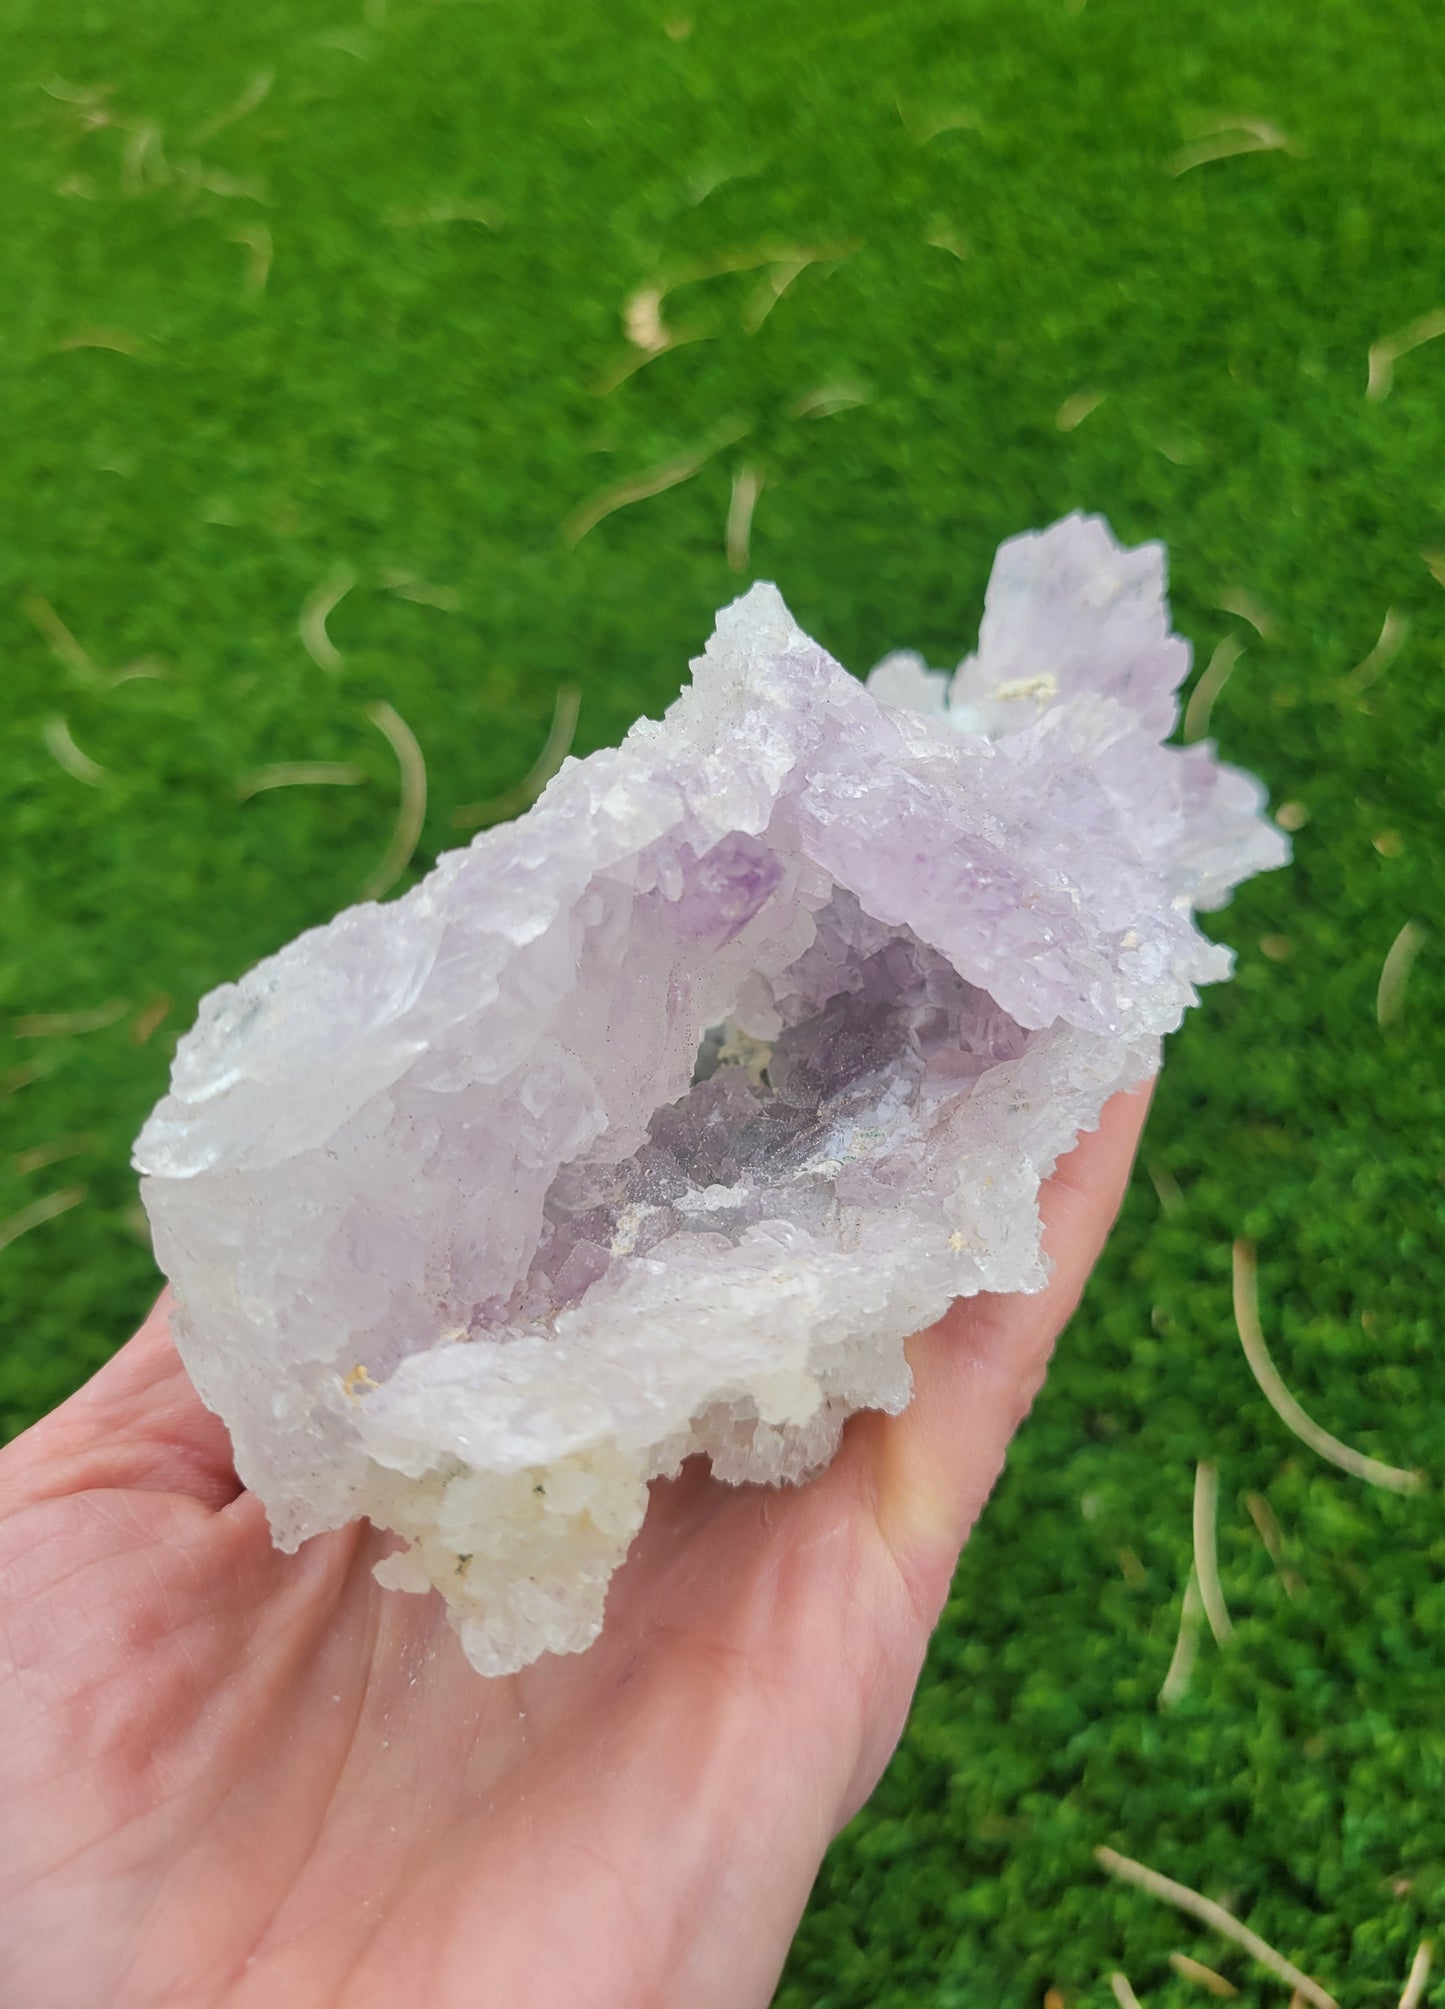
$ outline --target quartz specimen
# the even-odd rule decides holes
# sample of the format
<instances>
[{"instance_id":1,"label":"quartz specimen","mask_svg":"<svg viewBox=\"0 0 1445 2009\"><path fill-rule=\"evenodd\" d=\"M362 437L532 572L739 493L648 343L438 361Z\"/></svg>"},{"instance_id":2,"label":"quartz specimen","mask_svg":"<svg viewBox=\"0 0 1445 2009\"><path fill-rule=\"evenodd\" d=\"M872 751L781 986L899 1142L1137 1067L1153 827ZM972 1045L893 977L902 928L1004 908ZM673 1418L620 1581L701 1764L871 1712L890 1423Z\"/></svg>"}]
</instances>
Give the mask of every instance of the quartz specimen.
<instances>
[{"instance_id":1,"label":"quartz specimen","mask_svg":"<svg viewBox=\"0 0 1445 2009\"><path fill-rule=\"evenodd\" d=\"M440 1588L474 1667L490 1675L588 1644L600 1628L607 1584L643 1519L647 1482L701 1451L724 1481L801 1481L829 1460L850 1411L901 1409L910 1393L902 1342L963 1294L1040 1287L1039 1183L1113 1091L1145 1077L1200 984L1227 976L1232 958L1193 923L1246 876L1286 859L1257 784L1200 747L1165 747L1190 652L1169 630L1162 547L1120 548L1102 520L1076 516L1001 547L975 653L950 677L898 653L860 684L797 628L775 588L759 584L723 612L690 684L660 722L640 720L620 747L568 762L530 813L448 856L401 900L347 911L207 997L135 1153L158 1256L179 1294L175 1336L201 1395L230 1425L239 1476L263 1498L282 1548L365 1515L406 1542L377 1572L397 1589Z\"/></svg>"}]
</instances>

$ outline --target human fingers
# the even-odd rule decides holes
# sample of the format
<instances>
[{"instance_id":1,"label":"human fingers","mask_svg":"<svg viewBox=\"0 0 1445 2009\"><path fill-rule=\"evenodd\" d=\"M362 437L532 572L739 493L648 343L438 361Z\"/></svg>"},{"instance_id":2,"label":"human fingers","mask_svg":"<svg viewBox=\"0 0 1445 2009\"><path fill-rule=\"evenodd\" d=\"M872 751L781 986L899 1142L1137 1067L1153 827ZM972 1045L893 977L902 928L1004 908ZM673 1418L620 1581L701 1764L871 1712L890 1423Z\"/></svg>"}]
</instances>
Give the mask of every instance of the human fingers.
<instances>
[{"instance_id":1,"label":"human fingers","mask_svg":"<svg viewBox=\"0 0 1445 2009\"><path fill-rule=\"evenodd\" d=\"M1049 1284L1038 1294L990 1295L960 1300L942 1320L908 1344L915 1391L909 1407L898 1418L870 1417L864 1425L879 1530L899 1565L921 1620L931 1628L947 1590L957 1556L1003 1467L1007 1447L1041 1385L1056 1338L1072 1314L1121 1204L1152 1092L1151 1084L1112 1097L1096 1130L1086 1134L1058 1165L1040 1193L1044 1248L1052 1266Z\"/></svg>"},{"instance_id":2,"label":"human fingers","mask_svg":"<svg viewBox=\"0 0 1445 2009\"><path fill-rule=\"evenodd\" d=\"M76 1393L9 1446L2 1456L6 1492L32 1502L86 1489L133 1489L190 1494L215 1508L229 1503L242 1489L234 1470L229 1437L221 1420L205 1407L184 1369L170 1332L171 1296L163 1293L137 1334Z\"/></svg>"}]
</instances>

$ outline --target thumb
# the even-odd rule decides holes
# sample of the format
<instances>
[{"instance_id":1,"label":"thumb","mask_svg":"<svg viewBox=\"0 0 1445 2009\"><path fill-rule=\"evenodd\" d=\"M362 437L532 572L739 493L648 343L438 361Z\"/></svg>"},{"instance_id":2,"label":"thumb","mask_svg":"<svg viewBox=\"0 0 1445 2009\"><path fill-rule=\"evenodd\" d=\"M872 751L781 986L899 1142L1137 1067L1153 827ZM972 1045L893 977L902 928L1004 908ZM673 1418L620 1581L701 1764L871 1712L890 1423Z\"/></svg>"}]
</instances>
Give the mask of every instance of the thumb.
<instances>
[{"instance_id":1,"label":"thumb","mask_svg":"<svg viewBox=\"0 0 1445 2009\"><path fill-rule=\"evenodd\" d=\"M866 1453L872 1459L878 1527L908 1584L917 1615L930 1630L948 1590L957 1556L1002 1470L1007 1447L1042 1383L1056 1338L1070 1319L1122 1202L1152 1091L1152 1083L1110 1099L1097 1130L1086 1134L1059 1164L1040 1192L1044 1250L1052 1265L1048 1286L1038 1294L984 1295L962 1300L907 1347L916 1392L900 1417L870 1417Z\"/></svg>"}]
</instances>

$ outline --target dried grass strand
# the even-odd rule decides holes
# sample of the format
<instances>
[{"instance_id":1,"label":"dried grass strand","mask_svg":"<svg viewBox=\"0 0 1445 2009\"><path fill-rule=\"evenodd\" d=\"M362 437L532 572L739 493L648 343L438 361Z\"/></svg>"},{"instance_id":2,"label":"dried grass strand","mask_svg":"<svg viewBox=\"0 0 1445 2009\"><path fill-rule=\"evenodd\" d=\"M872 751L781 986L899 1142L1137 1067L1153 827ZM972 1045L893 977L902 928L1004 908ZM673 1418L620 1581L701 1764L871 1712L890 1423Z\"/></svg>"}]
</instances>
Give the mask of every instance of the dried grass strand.
<instances>
[{"instance_id":1,"label":"dried grass strand","mask_svg":"<svg viewBox=\"0 0 1445 2009\"><path fill-rule=\"evenodd\" d=\"M945 219L936 219L930 226L924 240L927 246L946 252L960 262L964 262L971 254L971 248L967 240Z\"/></svg>"},{"instance_id":2,"label":"dried grass strand","mask_svg":"<svg viewBox=\"0 0 1445 2009\"><path fill-rule=\"evenodd\" d=\"M1278 630L1279 624L1277 618L1254 593L1244 587L1229 588L1215 603L1219 610L1233 615L1247 622L1263 640L1270 639Z\"/></svg>"},{"instance_id":3,"label":"dried grass strand","mask_svg":"<svg viewBox=\"0 0 1445 2009\"><path fill-rule=\"evenodd\" d=\"M340 671L345 659L330 637L327 626L330 615L356 583L356 577L348 566L336 566L326 575L304 602L298 622L298 631L303 644L317 665L328 672Z\"/></svg>"},{"instance_id":4,"label":"dried grass strand","mask_svg":"<svg viewBox=\"0 0 1445 2009\"><path fill-rule=\"evenodd\" d=\"M1154 1188L1162 1211L1169 1217L1177 1217L1187 1210L1187 1202L1178 1181L1166 1167L1156 1161L1145 1160L1146 1172Z\"/></svg>"},{"instance_id":5,"label":"dried grass strand","mask_svg":"<svg viewBox=\"0 0 1445 2009\"><path fill-rule=\"evenodd\" d=\"M1305 1974L1224 1907L1155 1870L1108 1847L1101 1846L1095 1850L1096 1859L1107 1872L1190 1915L1239 1946L1277 1978L1300 1991L1314 2009L1339 2009L1335 1999L1317 1982Z\"/></svg>"},{"instance_id":6,"label":"dried grass strand","mask_svg":"<svg viewBox=\"0 0 1445 2009\"><path fill-rule=\"evenodd\" d=\"M294 786L355 786L367 779L363 770L350 762L303 762L277 763L257 769L242 777L237 786L237 800L244 802L263 792Z\"/></svg>"},{"instance_id":7,"label":"dried grass strand","mask_svg":"<svg viewBox=\"0 0 1445 2009\"><path fill-rule=\"evenodd\" d=\"M40 82L38 88L45 94L58 102L93 110L103 105L104 99L113 93L115 85L107 83L96 85L72 85L62 76L56 74Z\"/></svg>"},{"instance_id":8,"label":"dried grass strand","mask_svg":"<svg viewBox=\"0 0 1445 2009\"><path fill-rule=\"evenodd\" d=\"M664 322L662 312L665 290L660 283L635 290L624 304L623 316L625 336L629 343L649 354L656 354L671 346L675 338Z\"/></svg>"},{"instance_id":9,"label":"dried grass strand","mask_svg":"<svg viewBox=\"0 0 1445 2009\"><path fill-rule=\"evenodd\" d=\"M1117 1969L1109 1975L1109 1983L1119 2009L1142 2009L1142 2005L1127 1976Z\"/></svg>"},{"instance_id":10,"label":"dried grass strand","mask_svg":"<svg viewBox=\"0 0 1445 2009\"><path fill-rule=\"evenodd\" d=\"M546 739L536 761L519 783L486 802L458 810L452 820L458 827L473 828L495 824L515 815L535 801L562 765L571 748L580 711L580 686L565 683L557 689L552 719Z\"/></svg>"},{"instance_id":11,"label":"dried grass strand","mask_svg":"<svg viewBox=\"0 0 1445 2009\"><path fill-rule=\"evenodd\" d=\"M961 105L953 107L929 110L919 106L906 104L902 98L895 98L895 106L906 133L915 146L922 148L946 133L957 131L978 131L982 128L979 116L971 107Z\"/></svg>"},{"instance_id":12,"label":"dried grass strand","mask_svg":"<svg viewBox=\"0 0 1445 2009\"><path fill-rule=\"evenodd\" d=\"M1424 1988L1431 1969L1433 1952L1432 1941L1422 1940L1416 1950L1399 2004L1399 2009L1417 2009L1423 1998Z\"/></svg>"},{"instance_id":13,"label":"dried grass strand","mask_svg":"<svg viewBox=\"0 0 1445 2009\"><path fill-rule=\"evenodd\" d=\"M35 1228L75 1207L85 1199L87 1190L84 1186L75 1186L58 1191L37 1200L0 1223L0 1250L4 1249Z\"/></svg>"},{"instance_id":14,"label":"dried grass strand","mask_svg":"<svg viewBox=\"0 0 1445 2009\"><path fill-rule=\"evenodd\" d=\"M821 418L834 415L846 410L865 405L869 402L869 393L862 384L843 382L822 386L801 396L791 408L791 415L797 418Z\"/></svg>"},{"instance_id":15,"label":"dried grass strand","mask_svg":"<svg viewBox=\"0 0 1445 2009\"><path fill-rule=\"evenodd\" d=\"M1186 175L1198 167L1208 167L1212 161L1230 161L1242 153L1290 153L1293 147L1287 135L1266 119L1224 119L1169 158L1166 166L1173 175Z\"/></svg>"},{"instance_id":16,"label":"dried grass strand","mask_svg":"<svg viewBox=\"0 0 1445 2009\"><path fill-rule=\"evenodd\" d=\"M1187 1691L1198 1652L1200 1626L1203 1616L1203 1607L1195 1570L1191 1567L1182 1601L1179 1627L1174 1652L1157 1698L1160 1709L1170 1709L1178 1705Z\"/></svg>"},{"instance_id":17,"label":"dried grass strand","mask_svg":"<svg viewBox=\"0 0 1445 2009\"><path fill-rule=\"evenodd\" d=\"M1218 1999L1235 1999L1240 1992L1236 1986L1216 1970L1180 1951L1172 1951L1168 1957L1169 1965L1177 1974L1203 1988Z\"/></svg>"},{"instance_id":18,"label":"dried grass strand","mask_svg":"<svg viewBox=\"0 0 1445 2009\"><path fill-rule=\"evenodd\" d=\"M795 260L788 263L776 265L754 288L742 311L741 324L746 333L755 334L760 330L783 295L811 262Z\"/></svg>"},{"instance_id":19,"label":"dried grass strand","mask_svg":"<svg viewBox=\"0 0 1445 2009\"><path fill-rule=\"evenodd\" d=\"M1241 155L1266 151L1292 151L1292 143L1284 132L1269 121L1252 118L1239 118L1222 122L1170 157L1166 164L1171 175L1176 178L1201 166Z\"/></svg>"},{"instance_id":20,"label":"dried grass strand","mask_svg":"<svg viewBox=\"0 0 1445 2009\"><path fill-rule=\"evenodd\" d=\"M68 1012L24 1014L13 1022L13 1034L19 1038L71 1037L103 1030L116 1023L131 1009L127 1000L114 999L101 1006Z\"/></svg>"},{"instance_id":21,"label":"dried grass strand","mask_svg":"<svg viewBox=\"0 0 1445 2009\"><path fill-rule=\"evenodd\" d=\"M1381 676L1400 651L1409 632L1409 620L1392 606L1386 612L1378 639L1364 658L1344 679L1344 687L1351 695L1367 689Z\"/></svg>"},{"instance_id":22,"label":"dried grass strand","mask_svg":"<svg viewBox=\"0 0 1445 2009\"><path fill-rule=\"evenodd\" d=\"M1201 1461L1197 1464L1193 1506L1194 1570L1204 1614L1217 1644L1224 1645L1234 1634L1220 1579L1217 1555L1217 1523L1218 1471L1212 1463Z\"/></svg>"},{"instance_id":23,"label":"dried grass strand","mask_svg":"<svg viewBox=\"0 0 1445 2009\"><path fill-rule=\"evenodd\" d=\"M1055 426L1062 433L1072 433L1105 401L1106 393L1096 389L1082 389L1064 400L1055 414Z\"/></svg>"},{"instance_id":24,"label":"dried grass strand","mask_svg":"<svg viewBox=\"0 0 1445 2009\"><path fill-rule=\"evenodd\" d=\"M102 787L108 778L109 770L84 753L77 745L65 717L57 715L46 721L42 729L44 743L51 756L64 771L87 786Z\"/></svg>"},{"instance_id":25,"label":"dried grass strand","mask_svg":"<svg viewBox=\"0 0 1445 2009\"><path fill-rule=\"evenodd\" d=\"M49 601L39 594L28 594L21 601L22 609L43 636L54 655L70 673L86 684L97 685L104 682L103 674L94 660L61 618Z\"/></svg>"},{"instance_id":26,"label":"dried grass strand","mask_svg":"<svg viewBox=\"0 0 1445 2009\"><path fill-rule=\"evenodd\" d=\"M583 504L565 522L563 532L566 543L574 547L607 517L621 509L650 498L692 478L722 449L745 436L751 429L750 422L736 421L719 430L707 443L655 467L604 488Z\"/></svg>"},{"instance_id":27,"label":"dried grass strand","mask_svg":"<svg viewBox=\"0 0 1445 2009\"><path fill-rule=\"evenodd\" d=\"M114 672L104 672L43 595L31 594L21 601L22 608L43 636L56 658L76 681L89 688L109 691L128 682L141 679L166 680L168 673L163 664L150 657L137 658Z\"/></svg>"},{"instance_id":28,"label":"dried grass strand","mask_svg":"<svg viewBox=\"0 0 1445 2009\"><path fill-rule=\"evenodd\" d=\"M749 564L751 528L755 506L763 486L763 475L753 463L746 463L734 473L725 533L725 551L730 570L744 572Z\"/></svg>"},{"instance_id":29,"label":"dried grass strand","mask_svg":"<svg viewBox=\"0 0 1445 2009\"><path fill-rule=\"evenodd\" d=\"M232 242L248 251L243 283L245 291L252 295L258 295L265 290L274 259L274 243L270 230L262 224L249 224L232 233Z\"/></svg>"},{"instance_id":30,"label":"dried grass strand","mask_svg":"<svg viewBox=\"0 0 1445 2009\"><path fill-rule=\"evenodd\" d=\"M382 580L383 589L407 601L448 612L459 612L462 603L461 594L456 588L431 582L414 573L401 568L393 568L386 572Z\"/></svg>"},{"instance_id":31,"label":"dried grass strand","mask_svg":"<svg viewBox=\"0 0 1445 2009\"><path fill-rule=\"evenodd\" d=\"M1425 938L1424 928L1412 920L1402 926L1388 950L1382 965L1377 987L1376 1004L1377 1023L1385 1030L1398 1019L1402 1010L1410 972Z\"/></svg>"},{"instance_id":32,"label":"dried grass strand","mask_svg":"<svg viewBox=\"0 0 1445 2009\"><path fill-rule=\"evenodd\" d=\"M754 333L788 286L812 264L835 265L861 249L861 238L836 244L756 246L684 267L634 290L623 304L622 319L629 352L594 385L594 395L607 396L643 368L677 348L713 337L707 329L676 330L668 325L664 310L669 297L680 289L736 274L771 267L772 271L744 308L743 326Z\"/></svg>"},{"instance_id":33,"label":"dried grass strand","mask_svg":"<svg viewBox=\"0 0 1445 2009\"><path fill-rule=\"evenodd\" d=\"M620 362L601 377L593 386L593 395L601 398L609 395L661 357L683 347L714 339L708 330L695 329L676 335L660 348L638 350L627 353Z\"/></svg>"},{"instance_id":34,"label":"dried grass strand","mask_svg":"<svg viewBox=\"0 0 1445 2009\"><path fill-rule=\"evenodd\" d=\"M1245 650L1243 644L1235 634L1225 636L1216 647L1188 700L1183 720L1183 739L1191 743L1203 738L1208 732L1214 705Z\"/></svg>"},{"instance_id":35,"label":"dried grass strand","mask_svg":"<svg viewBox=\"0 0 1445 2009\"><path fill-rule=\"evenodd\" d=\"M55 344L53 353L60 354L92 349L108 351L140 359L147 353L142 339L125 330L100 326L88 326L75 331Z\"/></svg>"},{"instance_id":36,"label":"dried grass strand","mask_svg":"<svg viewBox=\"0 0 1445 2009\"><path fill-rule=\"evenodd\" d=\"M1393 387L1395 362L1413 350L1445 334L1445 308L1429 311L1395 333L1381 338L1372 344L1368 353L1366 397L1370 402L1380 402L1389 396Z\"/></svg>"},{"instance_id":37,"label":"dried grass strand","mask_svg":"<svg viewBox=\"0 0 1445 2009\"><path fill-rule=\"evenodd\" d=\"M81 1135L59 1138L14 1154L11 1162L16 1176L26 1176L70 1158L83 1155L96 1147L97 1140L93 1135Z\"/></svg>"},{"instance_id":38,"label":"dried grass strand","mask_svg":"<svg viewBox=\"0 0 1445 2009\"><path fill-rule=\"evenodd\" d=\"M366 881L359 896L364 900L377 900L390 890L409 865L421 833L427 804L427 771L421 748L410 728L390 704L380 700L367 706L367 715L387 739L396 756L400 773L400 791L396 821L391 839L378 866Z\"/></svg>"},{"instance_id":39,"label":"dried grass strand","mask_svg":"<svg viewBox=\"0 0 1445 2009\"><path fill-rule=\"evenodd\" d=\"M1254 1245L1238 1239L1233 1245L1233 1301L1236 1324L1246 1358L1265 1397L1287 1428L1319 1455L1356 1478L1402 1494L1417 1491L1423 1483L1422 1474L1389 1466L1347 1445L1312 1420L1286 1386L1271 1358L1263 1336L1258 1307L1257 1268Z\"/></svg>"},{"instance_id":40,"label":"dried grass strand","mask_svg":"<svg viewBox=\"0 0 1445 2009\"><path fill-rule=\"evenodd\" d=\"M140 197L152 189L166 186L172 179L172 170L165 157L162 129L154 120L141 120L129 128L129 137L123 151L121 165L121 181L124 194Z\"/></svg>"},{"instance_id":41,"label":"dried grass strand","mask_svg":"<svg viewBox=\"0 0 1445 2009\"><path fill-rule=\"evenodd\" d=\"M393 208L387 211L384 220L389 227L397 229L425 228L460 223L475 224L494 232L504 228L505 218L498 206L487 202L439 199L415 209Z\"/></svg>"},{"instance_id":42,"label":"dried grass strand","mask_svg":"<svg viewBox=\"0 0 1445 2009\"><path fill-rule=\"evenodd\" d=\"M862 239L851 239L830 245L774 244L743 249L685 267L660 285L661 300L683 287L768 266L782 267L794 264L838 263L861 249Z\"/></svg>"},{"instance_id":43,"label":"dried grass strand","mask_svg":"<svg viewBox=\"0 0 1445 2009\"><path fill-rule=\"evenodd\" d=\"M1304 1589L1303 1581L1295 1570L1285 1561L1282 1531L1269 1502L1260 1494L1252 1492L1245 1496L1245 1504L1263 1544L1279 1576L1286 1594L1293 1602Z\"/></svg>"},{"instance_id":44,"label":"dried grass strand","mask_svg":"<svg viewBox=\"0 0 1445 2009\"><path fill-rule=\"evenodd\" d=\"M233 125L248 117L265 101L274 84L275 72L269 69L257 73L249 80L233 103L202 124L191 136L189 143L192 147L200 147Z\"/></svg>"},{"instance_id":45,"label":"dried grass strand","mask_svg":"<svg viewBox=\"0 0 1445 2009\"><path fill-rule=\"evenodd\" d=\"M136 1046L145 1044L169 1015L172 1008L172 1001L169 995L161 994L150 1001L138 1012L131 1026L131 1039Z\"/></svg>"}]
</instances>

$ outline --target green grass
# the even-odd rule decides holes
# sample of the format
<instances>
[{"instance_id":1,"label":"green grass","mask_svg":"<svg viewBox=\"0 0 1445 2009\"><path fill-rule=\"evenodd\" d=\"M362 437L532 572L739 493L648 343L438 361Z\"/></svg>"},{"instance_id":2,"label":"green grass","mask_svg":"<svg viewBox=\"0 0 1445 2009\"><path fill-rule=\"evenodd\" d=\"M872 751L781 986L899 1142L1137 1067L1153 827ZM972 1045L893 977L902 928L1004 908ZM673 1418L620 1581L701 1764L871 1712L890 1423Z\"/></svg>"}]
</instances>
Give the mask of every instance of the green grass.
<instances>
[{"instance_id":1,"label":"green grass","mask_svg":"<svg viewBox=\"0 0 1445 2009\"><path fill-rule=\"evenodd\" d=\"M426 750L431 798L416 869L459 840L455 811L516 784L544 741L559 681L581 685L580 752L664 704L738 579L723 556L730 481L744 462L763 472L750 569L779 582L800 620L856 669L903 642L948 662L970 644L996 542L1081 505L1170 546L1177 621L1204 660L1229 633L1248 646L1213 712L1221 747L1307 811L1293 869L1253 885L1214 923L1240 962L1173 1043L1144 1154L1172 1207L1145 1174L959 1577L904 1744L875 1800L830 1854L781 1989L784 2006L1108 2004L1107 1971L1121 1965L1152 2009L1207 2000L1166 1965L1177 1946L1233 1975L1251 2002L1285 2001L1222 1943L1098 1873L1091 1851L1105 1841L1221 1898L1352 2005L1394 2004L1418 1937L1445 1922L1445 1549L1438 1482L1403 1500L1333 1471L1286 1434L1253 1385L1229 1318L1230 1241L1257 1241L1266 1332L1291 1387L1339 1435L1392 1462L1445 1473L1438 1330L1445 1279L1445 977L1439 944L1445 596L1421 554L1445 552L1445 340L1402 358L1388 399L1366 401L1366 354L1376 339L1439 307L1441 35L1430 10L1401 0L1087 0L502 1L459 4L168 0L9 0L0 27L0 632L5 776L0 884L0 1219L77 1186L85 1200L3 1249L0 1411L14 1429L63 1396L129 1333L155 1286L126 1153L200 993L356 896L388 844L398 777L367 705L390 702ZM1158 1710L1188 1568L1197 1459L1220 1466L1220 1569L1238 1630L1225 1650L1206 1642L1184 1703ZM623 302L657 279L794 245L823 250L753 331L765 268L694 281L667 300L669 323L700 338L599 394L625 357ZM562 526L589 496L748 427L687 480L567 543ZM1201 125L1265 118L1291 145L1168 172ZM297 637L302 604L338 565L357 579L329 622L343 667L319 669ZM236 796L255 768L296 759L354 763L361 783ZM1398 1021L1382 1032L1374 1002L1383 957L1407 920L1426 930ZM34 619L39 595L105 672L151 657L166 674L111 684L58 657ZM1270 1501L1304 1590L1291 1601L1244 1508L1250 1491ZM1343 687L1393 607L1410 625L1395 659L1363 693ZM91 1033L21 1037L16 1021L126 1006ZM56 718L105 774L89 786L46 748ZM1275 617L1267 640L1220 606L1243 588ZM395 571L450 589L450 610L386 590ZM265 73L267 94L212 138L192 138ZM1070 432L1054 414L1083 389L1104 400ZM798 406L841 385L862 401L820 417ZM486 206L487 222L413 220L438 205Z\"/></svg>"}]
</instances>

